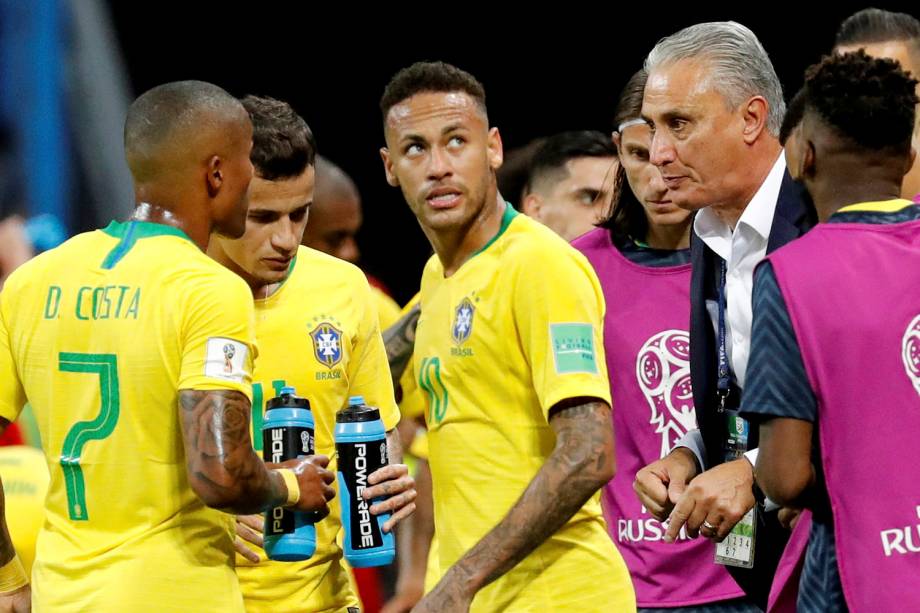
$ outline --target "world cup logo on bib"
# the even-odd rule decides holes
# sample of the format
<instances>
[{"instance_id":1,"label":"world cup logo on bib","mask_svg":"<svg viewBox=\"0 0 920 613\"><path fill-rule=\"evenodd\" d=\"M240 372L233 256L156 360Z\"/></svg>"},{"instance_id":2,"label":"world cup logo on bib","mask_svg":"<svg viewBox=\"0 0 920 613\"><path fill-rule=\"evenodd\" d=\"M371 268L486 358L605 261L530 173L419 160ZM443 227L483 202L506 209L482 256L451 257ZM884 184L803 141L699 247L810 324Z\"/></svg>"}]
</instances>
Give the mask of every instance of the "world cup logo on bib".
<instances>
[{"instance_id":1,"label":"world cup logo on bib","mask_svg":"<svg viewBox=\"0 0 920 613\"><path fill-rule=\"evenodd\" d=\"M692 394L689 358L689 332L678 330L668 330L656 334L645 343L638 353L636 371L638 383L651 409L650 424L654 425L656 434L661 434L661 458L670 452L677 440L697 425Z\"/></svg>"},{"instance_id":2,"label":"world cup logo on bib","mask_svg":"<svg viewBox=\"0 0 920 613\"><path fill-rule=\"evenodd\" d=\"M224 356L224 372L229 373L233 373L233 366L232 361L235 354L235 348L233 344L228 343L224 345L222 349Z\"/></svg>"},{"instance_id":3,"label":"world cup logo on bib","mask_svg":"<svg viewBox=\"0 0 920 613\"><path fill-rule=\"evenodd\" d=\"M906 372L918 394L920 394L920 315L918 315L910 323L903 337L902 344L902 357Z\"/></svg>"}]
</instances>

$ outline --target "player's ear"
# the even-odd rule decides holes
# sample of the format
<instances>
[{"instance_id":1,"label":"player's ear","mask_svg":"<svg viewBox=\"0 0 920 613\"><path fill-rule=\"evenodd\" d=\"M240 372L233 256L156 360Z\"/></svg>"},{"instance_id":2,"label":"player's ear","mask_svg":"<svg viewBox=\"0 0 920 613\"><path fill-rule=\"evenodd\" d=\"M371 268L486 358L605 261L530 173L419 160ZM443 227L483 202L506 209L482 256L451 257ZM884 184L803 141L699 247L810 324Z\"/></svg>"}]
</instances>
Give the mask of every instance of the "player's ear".
<instances>
[{"instance_id":1,"label":"player's ear","mask_svg":"<svg viewBox=\"0 0 920 613\"><path fill-rule=\"evenodd\" d=\"M536 193L529 193L521 200L521 211L528 216L535 219L540 220L540 211L542 204L542 198Z\"/></svg>"},{"instance_id":2,"label":"player's ear","mask_svg":"<svg viewBox=\"0 0 920 613\"><path fill-rule=\"evenodd\" d=\"M808 139L804 145L802 155L801 170L802 178L806 177L813 178L815 173L816 165L816 149L814 143Z\"/></svg>"},{"instance_id":3,"label":"player's ear","mask_svg":"<svg viewBox=\"0 0 920 613\"><path fill-rule=\"evenodd\" d=\"M490 167L494 170L500 168L503 163L503 143L498 128L494 127L489 130L488 139L488 152Z\"/></svg>"},{"instance_id":4,"label":"player's ear","mask_svg":"<svg viewBox=\"0 0 920 613\"><path fill-rule=\"evenodd\" d=\"M207 165L206 184L208 195L212 198L216 197L222 186L224 181L223 168L223 164L220 156L214 155L208 161Z\"/></svg>"},{"instance_id":5,"label":"player's ear","mask_svg":"<svg viewBox=\"0 0 920 613\"><path fill-rule=\"evenodd\" d=\"M380 150L381 157L383 162L387 183L394 187L399 187L399 181L393 170L393 162L391 158L390 153L387 147L382 147Z\"/></svg>"}]
</instances>

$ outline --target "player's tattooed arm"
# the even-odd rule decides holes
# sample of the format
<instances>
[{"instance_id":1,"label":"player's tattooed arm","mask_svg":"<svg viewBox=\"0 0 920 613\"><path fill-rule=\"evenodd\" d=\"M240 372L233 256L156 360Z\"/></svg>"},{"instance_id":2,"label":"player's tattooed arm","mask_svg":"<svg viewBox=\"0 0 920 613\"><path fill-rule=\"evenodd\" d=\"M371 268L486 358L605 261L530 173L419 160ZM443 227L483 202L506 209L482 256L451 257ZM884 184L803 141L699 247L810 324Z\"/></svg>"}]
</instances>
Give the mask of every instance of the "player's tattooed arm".
<instances>
[{"instance_id":1,"label":"player's tattooed arm","mask_svg":"<svg viewBox=\"0 0 920 613\"><path fill-rule=\"evenodd\" d=\"M420 305L417 304L399 320L383 332L383 337L394 385L399 381L409 362L414 349L416 327L420 314Z\"/></svg>"},{"instance_id":2,"label":"player's tattooed arm","mask_svg":"<svg viewBox=\"0 0 920 613\"><path fill-rule=\"evenodd\" d=\"M471 600L475 593L510 570L559 529L582 507L593 494L613 477L615 469L614 444L610 407L603 401L593 398L572 398L558 404L550 411L550 424L557 438L554 450L522 495L502 521L450 568L432 593L422 601L421 611L448 610L458 602Z\"/></svg>"},{"instance_id":3,"label":"player's tattooed arm","mask_svg":"<svg viewBox=\"0 0 920 613\"><path fill-rule=\"evenodd\" d=\"M180 413L187 463L187 469L191 487L208 506L240 514L257 512L265 508L282 505L287 499L287 490L279 474L268 470L263 462L254 452L250 437L251 402L243 393L231 390L181 390L179 395Z\"/></svg>"}]
</instances>

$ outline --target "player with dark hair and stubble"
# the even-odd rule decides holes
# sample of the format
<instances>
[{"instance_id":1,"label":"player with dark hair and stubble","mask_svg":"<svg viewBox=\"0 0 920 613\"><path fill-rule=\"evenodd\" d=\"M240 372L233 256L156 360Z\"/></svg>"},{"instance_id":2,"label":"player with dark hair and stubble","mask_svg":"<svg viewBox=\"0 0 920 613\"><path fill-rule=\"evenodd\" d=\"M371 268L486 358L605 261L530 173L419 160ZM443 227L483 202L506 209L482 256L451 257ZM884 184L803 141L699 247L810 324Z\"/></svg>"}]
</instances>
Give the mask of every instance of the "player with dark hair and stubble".
<instances>
[{"instance_id":1,"label":"player with dark hair and stubble","mask_svg":"<svg viewBox=\"0 0 920 613\"><path fill-rule=\"evenodd\" d=\"M635 608L635 598L626 567L606 532L597 492L614 474L613 435L610 425L610 397L601 337L604 302L598 281L588 261L551 230L519 213L498 194L495 171L502 164L502 144L498 129L489 125L483 86L469 73L442 62L420 62L398 72L386 87L381 102L386 145L381 151L388 183L399 188L435 250L421 277L421 306L413 359L416 378L427 399L426 411L441 581L412 609L417 613L479 612L625 610Z\"/></svg>"},{"instance_id":2,"label":"player with dark hair and stubble","mask_svg":"<svg viewBox=\"0 0 920 613\"><path fill-rule=\"evenodd\" d=\"M255 169L244 233L240 238L214 237L208 253L244 279L255 301L255 334L260 352L253 375L252 438L256 451L262 452L261 428L265 403L287 385L310 401L315 423L316 452L331 457L329 469L335 471L334 442L335 412L346 406L349 396L363 396L368 404L378 407L386 429L390 464L369 476L365 498L382 498L369 507L372 514L393 513L383 530L388 531L414 510L414 483L401 459L403 454L395 428L399 417L374 301L365 275L352 263L301 245L314 197L316 142L308 125L287 103L267 97L246 96L242 101L251 118L254 130L251 158ZM268 561L262 548L262 515L237 517L238 547L237 572L248 612L290 612L343 613L358 608L337 538L342 528L339 505L334 504L328 516L316 524L317 545L314 555L302 562Z\"/></svg>"},{"instance_id":3,"label":"player with dark hair and stubble","mask_svg":"<svg viewBox=\"0 0 920 613\"><path fill-rule=\"evenodd\" d=\"M613 180L618 168L616 149L609 136L600 132L584 130L564 132L549 137L537 150L531 163L529 177L524 189L519 209L529 216L541 222L569 242L591 230L601 222L611 203Z\"/></svg>"}]
</instances>

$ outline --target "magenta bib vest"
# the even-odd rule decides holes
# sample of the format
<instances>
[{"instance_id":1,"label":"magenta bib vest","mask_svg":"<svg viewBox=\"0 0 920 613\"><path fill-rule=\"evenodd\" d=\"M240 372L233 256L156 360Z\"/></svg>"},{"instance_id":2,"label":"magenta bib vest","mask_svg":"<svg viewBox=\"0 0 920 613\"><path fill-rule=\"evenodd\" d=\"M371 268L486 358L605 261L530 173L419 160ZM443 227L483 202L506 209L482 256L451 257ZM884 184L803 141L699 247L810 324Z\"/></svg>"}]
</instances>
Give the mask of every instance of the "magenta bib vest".
<instances>
[{"instance_id":1,"label":"magenta bib vest","mask_svg":"<svg viewBox=\"0 0 920 613\"><path fill-rule=\"evenodd\" d=\"M662 539L666 530L640 503L632 487L637 470L667 454L682 435L697 426L691 389L689 361L690 265L658 268L637 265L624 257L612 243L608 229L597 229L572 242L590 261L600 279L606 302L604 341L613 402L613 422L616 441L617 474L601 493L609 533L623 556L633 579L639 607L665 607L688 606L741 597L744 593L723 567L713 562L714 546L707 538L688 539L682 531L679 543L667 544Z\"/></svg>"}]
</instances>

